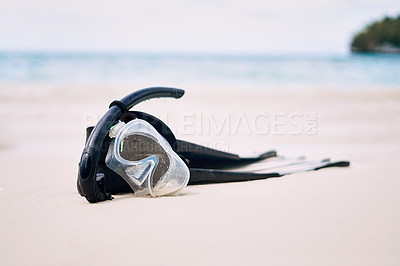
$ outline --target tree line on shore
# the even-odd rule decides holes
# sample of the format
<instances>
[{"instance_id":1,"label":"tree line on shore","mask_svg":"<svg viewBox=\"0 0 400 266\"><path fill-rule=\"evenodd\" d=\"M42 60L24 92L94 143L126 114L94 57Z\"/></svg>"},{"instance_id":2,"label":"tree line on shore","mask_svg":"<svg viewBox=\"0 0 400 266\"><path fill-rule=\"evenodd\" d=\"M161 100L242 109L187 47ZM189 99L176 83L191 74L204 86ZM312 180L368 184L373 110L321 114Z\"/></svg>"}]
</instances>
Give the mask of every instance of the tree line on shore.
<instances>
[{"instance_id":1,"label":"tree line on shore","mask_svg":"<svg viewBox=\"0 0 400 266\"><path fill-rule=\"evenodd\" d=\"M353 38L351 44L351 52L368 53L374 52L389 53L400 53L400 15L397 17L386 17L382 20L376 21L367 26L361 31L356 34Z\"/></svg>"}]
</instances>

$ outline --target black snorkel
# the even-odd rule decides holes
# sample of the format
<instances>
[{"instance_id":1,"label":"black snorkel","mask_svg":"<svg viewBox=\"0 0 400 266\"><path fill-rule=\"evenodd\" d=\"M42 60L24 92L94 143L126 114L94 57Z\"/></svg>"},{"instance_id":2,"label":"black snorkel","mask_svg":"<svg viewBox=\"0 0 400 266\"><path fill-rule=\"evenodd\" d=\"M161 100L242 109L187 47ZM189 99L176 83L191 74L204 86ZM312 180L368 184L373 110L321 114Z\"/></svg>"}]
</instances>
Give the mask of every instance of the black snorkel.
<instances>
[{"instance_id":1,"label":"black snorkel","mask_svg":"<svg viewBox=\"0 0 400 266\"><path fill-rule=\"evenodd\" d=\"M181 98L184 94L184 90L175 88L161 87L151 87L136 91L124 97L120 100L113 101L110 105L109 109L98 122L91 133L87 141L80 160L78 176L78 188L80 189L80 193L85 196L90 203L93 203L113 199L110 193L105 192L103 180L96 177L98 162L100 156L102 144L110 129L119 118L121 114L126 113L131 108L137 104L146 100L154 98Z\"/></svg>"}]
</instances>

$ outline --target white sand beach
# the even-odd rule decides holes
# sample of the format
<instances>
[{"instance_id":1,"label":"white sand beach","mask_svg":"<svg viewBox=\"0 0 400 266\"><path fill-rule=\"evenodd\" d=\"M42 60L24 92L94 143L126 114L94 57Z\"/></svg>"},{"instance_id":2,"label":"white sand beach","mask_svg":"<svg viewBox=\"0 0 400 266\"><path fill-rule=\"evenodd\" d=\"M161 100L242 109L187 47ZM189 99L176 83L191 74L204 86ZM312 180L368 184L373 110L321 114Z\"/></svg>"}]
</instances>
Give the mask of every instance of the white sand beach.
<instances>
[{"instance_id":1,"label":"white sand beach","mask_svg":"<svg viewBox=\"0 0 400 266\"><path fill-rule=\"evenodd\" d=\"M168 124L176 130L179 138L203 144L218 145L232 152L244 155L275 149L282 155L293 156L305 155L311 159L331 158L337 160L350 160L350 168L333 168L293 174L280 178L238 183L189 186L178 196L154 198L136 198L129 194L116 196L112 201L90 204L76 190L77 167L84 144L84 132L88 117L102 116L112 100L120 98L140 87L131 88L49 87L44 89L38 84L10 85L2 84L0 88L0 159L1 163L0 188L0 265L288 265L400 265L400 180L398 171L400 148L400 90L374 88L343 90L316 89L304 90L250 90L242 89L186 88L186 93L181 100L163 99L141 103L136 109L158 115L163 119L168 116ZM316 114L316 131L312 134L288 133L285 126L281 131L255 134L244 127L228 134L192 130L190 122L182 132L182 120L185 115L197 123L198 114L213 115L216 122L228 113L235 119L244 114L251 122L259 114Z\"/></svg>"}]
</instances>

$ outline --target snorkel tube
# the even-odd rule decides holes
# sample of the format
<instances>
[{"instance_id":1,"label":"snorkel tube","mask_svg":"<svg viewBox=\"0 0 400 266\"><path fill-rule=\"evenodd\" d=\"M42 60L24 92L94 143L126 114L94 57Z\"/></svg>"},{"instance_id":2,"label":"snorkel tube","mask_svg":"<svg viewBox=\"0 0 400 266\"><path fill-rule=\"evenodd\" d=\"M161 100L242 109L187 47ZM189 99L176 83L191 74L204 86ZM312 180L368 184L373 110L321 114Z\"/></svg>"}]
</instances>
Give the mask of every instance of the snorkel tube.
<instances>
[{"instance_id":1,"label":"snorkel tube","mask_svg":"<svg viewBox=\"0 0 400 266\"><path fill-rule=\"evenodd\" d=\"M103 179L101 175L97 176L97 168L103 142L113 124L117 121L121 114L126 112L137 104L146 100L154 98L181 98L184 94L184 90L175 88L161 87L150 87L131 93L120 100L113 101L110 105L109 109L98 122L91 133L87 141L80 160L78 175L78 187L82 195L84 195L90 203L94 203L112 199L111 194L105 192Z\"/></svg>"}]
</instances>

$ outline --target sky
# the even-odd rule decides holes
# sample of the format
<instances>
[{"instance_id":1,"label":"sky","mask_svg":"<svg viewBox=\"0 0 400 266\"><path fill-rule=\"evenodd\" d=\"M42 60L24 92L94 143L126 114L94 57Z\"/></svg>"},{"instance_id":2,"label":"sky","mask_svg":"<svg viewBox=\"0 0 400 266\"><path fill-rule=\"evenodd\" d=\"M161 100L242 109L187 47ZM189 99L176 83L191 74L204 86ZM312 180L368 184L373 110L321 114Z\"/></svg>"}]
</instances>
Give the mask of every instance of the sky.
<instances>
[{"instance_id":1,"label":"sky","mask_svg":"<svg viewBox=\"0 0 400 266\"><path fill-rule=\"evenodd\" d=\"M400 15L400 0L279 0L261 1L239 0L205 0L201 1L187 0L114 0L110 1L100 0L95 1L87 0L0 0L0 50L11 51L100 51L122 52L131 51L135 52L188 53L242 53L246 54L261 53L292 53L296 54L307 53L346 53L353 34L375 19L380 19L386 15Z\"/></svg>"}]
</instances>

